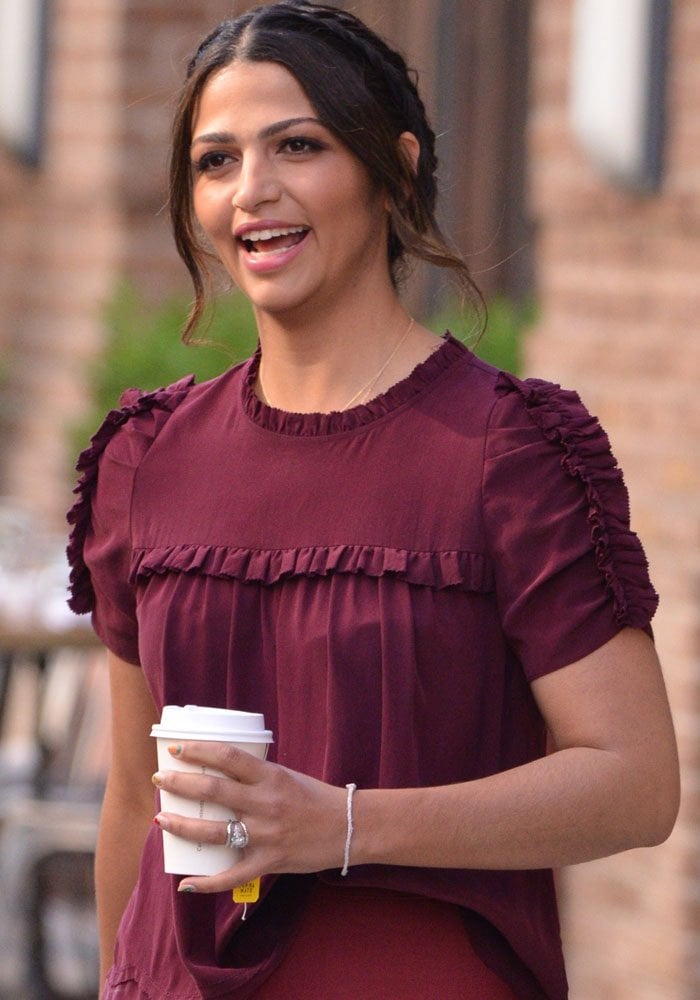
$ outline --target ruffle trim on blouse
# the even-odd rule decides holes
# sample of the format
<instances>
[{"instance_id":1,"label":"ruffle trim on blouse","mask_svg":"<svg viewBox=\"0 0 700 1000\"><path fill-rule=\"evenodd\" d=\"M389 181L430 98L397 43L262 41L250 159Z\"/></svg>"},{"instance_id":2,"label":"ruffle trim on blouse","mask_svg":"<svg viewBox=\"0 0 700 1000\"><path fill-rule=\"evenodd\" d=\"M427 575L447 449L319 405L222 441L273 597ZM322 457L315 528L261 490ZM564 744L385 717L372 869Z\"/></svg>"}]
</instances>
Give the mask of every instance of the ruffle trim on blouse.
<instances>
[{"instance_id":1,"label":"ruffle trim on blouse","mask_svg":"<svg viewBox=\"0 0 700 1000\"><path fill-rule=\"evenodd\" d=\"M332 574L362 574L372 577L394 575L412 584L438 589L452 587L466 591L487 592L493 588L493 575L487 557L479 553L459 551L426 552L365 545L312 546L286 549L253 549L222 546L183 544L163 547L134 549L130 577L132 583L151 576L174 572L229 578L251 583L274 584L284 579L297 576L323 577Z\"/></svg>"},{"instance_id":2,"label":"ruffle trim on blouse","mask_svg":"<svg viewBox=\"0 0 700 1000\"><path fill-rule=\"evenodd\" d=\"M369 423L391 412L414 397L438 378L457 361L469 356L468 349L448 332L444 336L441 345L412 371L408 376L391 387L384 393L367 402L343 411L335 411L328 413L296 413L278 409L261 401L254 390L261 356L260 347L247 364L243 393L244 408L248 416L257 424L273 432L298 436L318 436L353 430Z\"/></svg>"},{"instance_id":3,"label":"ruffle trim on blouse","mask_svg":"<svg viewBox=\"0 0 700 1000\"><path fill-rule=\"evenodd\" d=\"M144 394L136 389L127 390L121 397L121 407L110 411L84 451L80 454L76 467L80 477L73 493L78 497L66 518L73 527L68 541L67 556L71 568L69 589L71 594L68 605L77 614L84 614L94 610L94 595L89 570L84 561L83 550L91 519L91 501L97 480L99 460L106 447L120 428L132 418L155 409L173 412L181 402L194 382L194 376L189 375L168 387Z\"/></svg>"},{"instance_id":4,"label":"ruffle trim on blouse","mask_svg":"<svg viewBox=\"0 0 700 1000\"><path fill-rule=\"evenodd\" d=\"M647 627L657 608L658 597L649 580L648 565L640 540L629 528L630 514L629 499L622 472L612 454L608 437L596 418L587 411L576 392L562 389L555 384L535 379L521 381L508 373L501 372L495 389L500 396L513 391L520 394L531 417L549 441L555 442L563 448L562 466L570 476L580 479L585 486L589 507L588 516L597 567L603 576L614 601L615 617L619 624L642 628Z\"/></svg>"}]
</instances>

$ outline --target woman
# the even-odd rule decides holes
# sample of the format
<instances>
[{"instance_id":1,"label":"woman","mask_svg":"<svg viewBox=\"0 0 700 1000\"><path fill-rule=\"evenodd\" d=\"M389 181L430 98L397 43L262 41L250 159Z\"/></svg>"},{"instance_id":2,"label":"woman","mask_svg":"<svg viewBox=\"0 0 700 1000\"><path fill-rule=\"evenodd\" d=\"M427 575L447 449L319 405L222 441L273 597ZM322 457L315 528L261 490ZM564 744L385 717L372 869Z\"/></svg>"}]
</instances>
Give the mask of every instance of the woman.
<instances>
[{"instance_id":1,"label":"woman","mask_svg":"<svg viewBox=\"0 0 700 1000\"><path fill-rule=\"evenodd\" d=\"M196 295L190 332L202 313L212 255L253 303L261 343L254 359L199 387L189 379L153 394L128 393L82 455L82 495L72 514L73 608L89 612L110 653L114 750L99 839L97 873L105 997L412 998L563 998L567 994L550 868L664 840L679 808L674 733L649 625L656 603L641 547L629 528L625 488L602 430L570 391L493 371L450 336L436 337L407 314L396 291L403 264L415 257L449 268L466 288L469 276L435 226L434 137L403 60L354 17L330 7L290 2L269 5L220 26L204 41L190 65L174 128L171 205L177 246L193 277ZM157 787L225 804L240 821L241 859L217 876L176 878L162 874L161 829L189 839L225 844L232 828L160 812L153 819L151 726L164 704L206 704L263 712L276 744L266 763L219 744L183 744L172 753L223 770L225 780L161 771L153 776ZM230 890L262 875L261 899L244 914Z\"/></svg>"}]
</instances>

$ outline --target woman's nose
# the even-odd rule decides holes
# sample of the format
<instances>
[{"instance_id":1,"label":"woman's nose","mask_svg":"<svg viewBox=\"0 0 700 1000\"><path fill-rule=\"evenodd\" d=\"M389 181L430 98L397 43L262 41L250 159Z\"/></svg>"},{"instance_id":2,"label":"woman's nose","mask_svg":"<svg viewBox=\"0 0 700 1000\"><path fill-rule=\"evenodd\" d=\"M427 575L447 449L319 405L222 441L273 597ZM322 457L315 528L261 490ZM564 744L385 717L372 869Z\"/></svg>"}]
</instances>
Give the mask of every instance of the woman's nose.
<instances>
[{"instance_id":1,"label":"woman's nose","mask_svg":"<svg viewBox=\"0 0 700 1000\"><path fill-rule=\"evenodd\" d=\"M280 186L279 181L271 164L262 156L251 155L244 158L242 162L232 200L234 206L249 212L257 208L262 204L276 201L280 194Z\"/></svg>"}]
</instances>

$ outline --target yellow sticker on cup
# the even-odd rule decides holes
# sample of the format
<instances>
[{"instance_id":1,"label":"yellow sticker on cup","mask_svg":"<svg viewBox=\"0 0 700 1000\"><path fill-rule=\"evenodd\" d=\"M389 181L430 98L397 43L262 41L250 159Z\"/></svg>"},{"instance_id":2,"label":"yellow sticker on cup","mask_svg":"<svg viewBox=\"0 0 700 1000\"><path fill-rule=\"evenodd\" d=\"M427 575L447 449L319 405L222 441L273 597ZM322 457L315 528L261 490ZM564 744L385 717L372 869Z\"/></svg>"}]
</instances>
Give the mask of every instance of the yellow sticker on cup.
<instances>
[{"instance_id":1,"label":"yellow sticker on cup","mask_svg":"<svg viewBox=\"0 0 700 1000\"><path fill-rule=\"evenodd\" d=\"M258 901L260 893L260 878L258 877L233 889L232 896L233 901L237 903L253 903Z\"/></svg>"}]
</instances>

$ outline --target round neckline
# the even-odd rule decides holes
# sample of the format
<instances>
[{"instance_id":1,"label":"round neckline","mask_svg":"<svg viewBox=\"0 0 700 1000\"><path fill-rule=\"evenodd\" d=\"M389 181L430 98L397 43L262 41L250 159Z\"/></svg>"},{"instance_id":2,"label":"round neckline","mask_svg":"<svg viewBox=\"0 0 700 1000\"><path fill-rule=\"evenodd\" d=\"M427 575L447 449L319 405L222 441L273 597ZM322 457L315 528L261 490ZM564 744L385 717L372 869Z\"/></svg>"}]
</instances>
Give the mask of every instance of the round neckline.
<instances>
[{"instance_id":1,"label":"round neckline","mask_svg":"<svg viewBox=\"0 0 700 1000\"><path fill-rule=\"evenodd\" d=\"M334 434L362 427L392 412L422 392L458 360L469 354L468 348L448 331L442 336L442 342L424 361L420 363L403 379L369 401L343 411L298 413L279 409L262 401L254 391L261 357L260 345L244 367L243 391L243 407L248 417L259 426L276 433L305 436Z\"/></svg>"}]
</instances>

